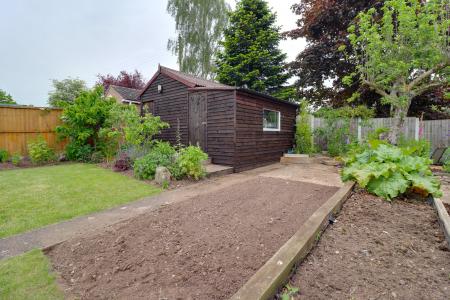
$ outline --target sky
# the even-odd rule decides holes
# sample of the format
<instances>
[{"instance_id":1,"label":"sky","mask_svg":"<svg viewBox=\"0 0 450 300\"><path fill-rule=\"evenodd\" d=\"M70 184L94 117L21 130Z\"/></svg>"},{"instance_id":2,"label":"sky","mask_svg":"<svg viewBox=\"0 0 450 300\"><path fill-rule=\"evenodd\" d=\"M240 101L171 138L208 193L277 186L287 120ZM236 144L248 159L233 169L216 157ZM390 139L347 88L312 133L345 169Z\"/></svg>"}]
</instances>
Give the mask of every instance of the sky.
<instances>
[{"instance_id":1,"label":"sky","mask_svg":"<svg viewBox=\"0 0 450 300\"><path fill-rule=\"evenodd\" d=\"M156 72L158 64L177 69L176 58L167 48L167 39L176 36L175 23L166 11L167 0L13 0L0 0L0 6L3 12L0 21L0 88L11 94L18 103L37 106L47 106L48 92L52 90L52 79L79 78L85 80L90 87L96 82L97 74L111 74L116 75L122 70L132 71L138 69L147 80ZM299 0L268 0L269 4L278 15L278 22L283 31L294 28L297 17L290 10L291 5ZM293 60L304 46L304 41L281 41L281 49L288 54L288 61ZM234 7L235 0L226 0Z\"/></svg>"}]
</instances>

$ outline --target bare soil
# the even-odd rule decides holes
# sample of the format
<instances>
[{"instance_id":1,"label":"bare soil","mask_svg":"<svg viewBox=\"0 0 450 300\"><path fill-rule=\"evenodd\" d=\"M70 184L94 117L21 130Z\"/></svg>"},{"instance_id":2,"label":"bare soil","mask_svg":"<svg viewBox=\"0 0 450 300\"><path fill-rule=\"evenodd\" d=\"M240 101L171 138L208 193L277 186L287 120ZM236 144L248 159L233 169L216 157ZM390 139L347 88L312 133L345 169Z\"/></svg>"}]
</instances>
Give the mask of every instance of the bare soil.
<instances>
[{"instance_id":1,"label":"bare soil","mask_svg":"<svg viewBox=\"0 0 450 300\"><path fill-rule=\"evenodd\" d=\"M95 236L70 240L46 252L59 276L61 284L68 298L96 299L225 299L233 295L299 228L323 203L336 192L337 188L272 178L256 177L249 180L218 191L163 207L158 210L117 225Z\"/></svg>"},{"instance_id":2,"label":"bare soil","mask_svg":"<svg viewBox=\"0 0 450 300\"><path fill-rule=\"evenodd\" d=\"M436 213L433 207L422 201L400 200L390 203L361 191L352 195L345 205L335 224L326 230L317 246L295 272L291 284L301 289L297 299L450 299L450 253L439 225Z\"/></svg>"}]
</instances>

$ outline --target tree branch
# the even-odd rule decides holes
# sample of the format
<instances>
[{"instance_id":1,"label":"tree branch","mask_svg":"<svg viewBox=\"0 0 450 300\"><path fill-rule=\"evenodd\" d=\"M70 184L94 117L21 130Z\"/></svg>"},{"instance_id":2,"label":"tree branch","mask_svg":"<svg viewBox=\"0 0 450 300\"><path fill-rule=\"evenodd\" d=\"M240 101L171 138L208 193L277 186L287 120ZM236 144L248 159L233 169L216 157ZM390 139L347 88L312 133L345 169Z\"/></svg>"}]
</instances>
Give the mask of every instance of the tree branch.
<instances>
[{"instance_id":1,"label":"tree branch","mask_svg":"<svg viewBox=\"0 0 450 300\"><path fill-rule=\"evenodd\" d=\"M447 63L442 63L420 75L415 79L408 85L408 90L411 90L422 81L427 78L431 76L432 74L441 69L444 68L450 64Z\"/></svg>"},{"instance_id":2,"label":"tree branch","mask_svg":"<svg viewBox=\"0 0 450 300\"><path fill-rule=\"evenodd\" d=\"M389 97L389 94L385 92L382 88L377 85L376 84L364 79L363 82L363 84L367 85L369 87L373 90L380 95L384 97Z\"/></svg>"},{"instance_id":3,"label":"tree branch","mask_svg":"<svg viewBox=\"0 0 450 300\"><path fill-rule=\"evenodd\" d=\"M413 96L418 96L422 94L427 91L431 90L431 89L439 87L444 85L444 82L433 82L431 83L426 85L419 88L412 92Z\"/></svg>"}]
</instances>

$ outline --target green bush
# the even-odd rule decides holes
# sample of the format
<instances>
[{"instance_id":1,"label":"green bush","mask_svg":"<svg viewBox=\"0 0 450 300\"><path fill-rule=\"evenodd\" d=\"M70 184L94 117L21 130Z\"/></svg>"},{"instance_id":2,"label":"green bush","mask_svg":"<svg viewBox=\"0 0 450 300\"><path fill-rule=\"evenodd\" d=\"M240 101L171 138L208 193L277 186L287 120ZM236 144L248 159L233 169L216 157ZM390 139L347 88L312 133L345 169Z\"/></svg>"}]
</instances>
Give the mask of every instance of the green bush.
<instances>
[{"instance_id":1,"label":"green bush","mask_svg":"<svg viewBox=\"0 0 450 300\"><path fill-rule=\"evenodd\" d=\"M411 139L400 138L398 144L399 147L403 149L401 150L407 154L414 156L418 156L426 158L430 158L431 154L431 146L430 142L424 139L417 140Z\"/></svg>"},{"instance_id":2,"label":"green bush","mask_svg":"<svg viewBox=\"0 0 450 300\"><path fill-rule=\"evenodd\" d=\"M198 180L202 178L206 175L206 172L202 162L208 159L208 155L201 150L201 148L194 146L190 146L180 150L179 155L176 162L180 169L182 174L191 178Z\"/></svg>"},{"instance_id":3,"label":"green bush","mask_svg":"<svg viewBox=\"0 0 450 300\"><path fill-rule=\"evenodd\" d=\"M23 158L20 154L15 154L11 156L11 161L13 165L18 166L19 166Z\"/></svg>"},{"instance_id":4,"label":"green bush","mask_svg":"<svg viewBox=\"0 0 450 300\"><path fill-rule=\"evenodd\" d=\"M36 140L29 142L27 146L28 150L28 153L32 163L35 164L41 164L51 162L55 160L56 158L54 151L50 148L45 140L42 136L41 136L36 139Z\"/></svg>"},{"instance_id":5,"label":"green bush","mask_svg":"<svg viewBox=\"0 0 450 300\"><path fill-rule=\"evenodd\" d=\"M66 158L71 161L88 162L92 159L91 158L93 151L92 147L88 144L82 144L75 142L71 142L65 147Z\"/></svg>"},{"instance_id":6,"label":"green bush","mask_svg":"<svg viewBox=\"0 0 450 300\"><path fill-rule=\"evenodd\" d=\"M296 145L295 152L298 154L310 154L313 152L312 133L310 122L310 117L308 113L307 106L307 102L302 100L300 107L300 114L299 114L296 126L296 135L295 137L296 141Z\"/></svg>"},{"instance_id":7,"label":"green bush","mask_svg":"<svg viewBox=\"0 0 450 300\"><path fill-rule=\"evenodd\" d=\"M8 161L9 155L8 151L3 149L0 149L0 163L4 163Z\"/></svg>"},{"instance_id":8,"label":"green bush","mask_svg":"<svg viewBox=\"0 0 450 300\"><path fill-rule=\"evenodd\" d=\"M448 173L450 173L450 148L447 148L447 149L443 156L443 170Z\"/></svg>"},{"instance_id":9,"label":"green bush","mask_svg":"<svg viewBox=\"0 0 450 300\"><path fill-rule=\"evenodd\" d=\"M390 145L383 141L377 140L373 140L368 143L350 151L344 159L345 166L341 173L343 181L356 180L361 187L366 189L371 193L389 200L403 194L408 191L419 194L425 197L430 194L436 197L441 196L439 181L433 175L429 167L432 162L430 159L418 155L414 156L408 147L402 148Z\"/></svg>"},{"instance_id":10,"label":"green bush","mask_svg":"<svg viewBox=\"0 0 450 300\"><path fill-rule=\"evenodd\" d=\"M135 176L140 179L153 179L155 175L156 169L157 167L162 166L170 168L170 167L174 162L174 156L176 152L174 148L170 144L166 142L157 142L152 148L148 154L142 157L135 160L133 167Z\"/></svg>"}]
</instances>

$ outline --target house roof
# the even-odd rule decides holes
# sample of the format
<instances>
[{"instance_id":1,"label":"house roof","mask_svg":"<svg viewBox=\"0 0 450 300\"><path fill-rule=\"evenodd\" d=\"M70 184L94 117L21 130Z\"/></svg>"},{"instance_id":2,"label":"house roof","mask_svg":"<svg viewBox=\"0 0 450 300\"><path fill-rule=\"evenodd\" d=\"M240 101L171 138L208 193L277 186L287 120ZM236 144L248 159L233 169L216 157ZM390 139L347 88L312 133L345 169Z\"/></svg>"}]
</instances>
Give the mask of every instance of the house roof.
<instances>
[{"instance_id":1,"label":"house roof","mask_svg":"<svg viewBox=\"0 0 450 300\"><path fill-rule=\"evenodd\" d=\"M113 89L118 93L120 94L122 98L126 100L130 100L134 101L137 100L140 95L142 91L142 90L130 88L119 86L113 85L111 85L107 88L109 89Z\"/></svg>"},{"instance_id":2,"label":"house roof","mask_svg":"<svg viewBox=\"0 0 450 300\"><path fill-rule=\"evenodd\" d=\"M140 93L137 97L141 97L152 83L156 80L159 75L162 74L180 82L188 87L187 88L201 90L199 89L212 90L235 90L240 91L257 96L270 100L292 105L298 107L298 105L294 103L287 101L279 99L264 93L258 92L245 88L235 87L215 82L215 81L203 79L180 71L175 70L159 65L158 71L155 74Z\"/></svg>"}]
</instances>

